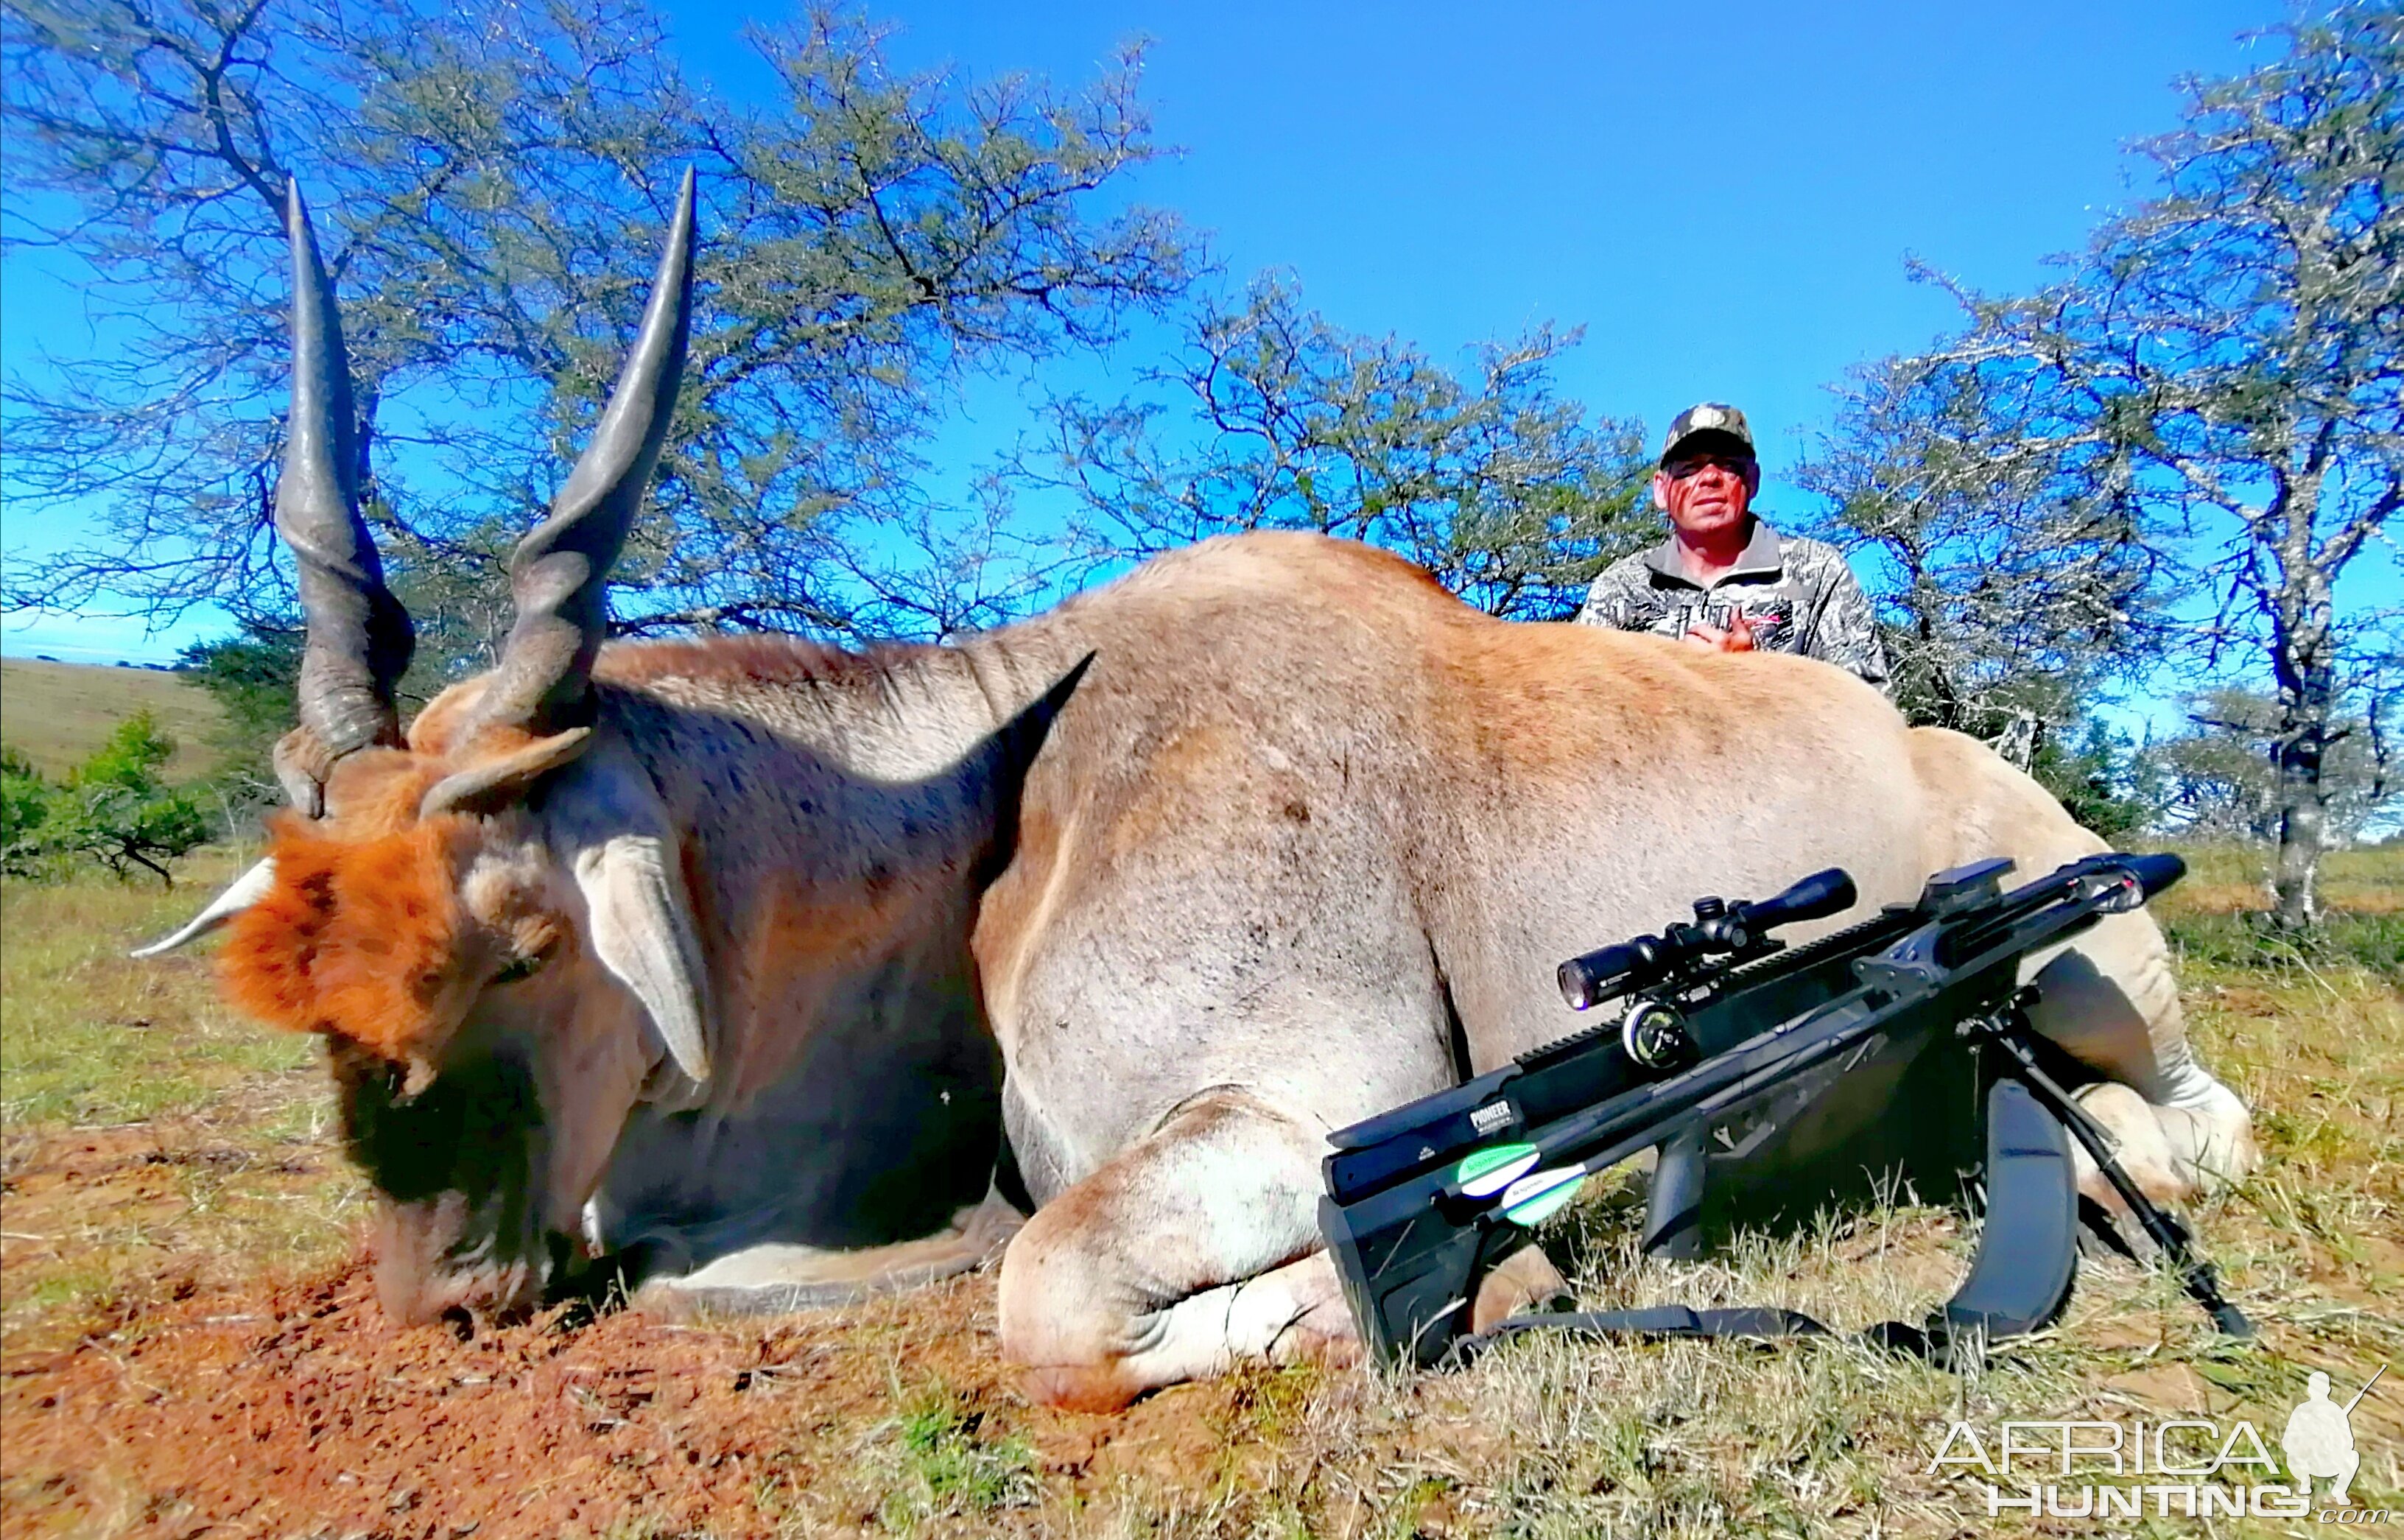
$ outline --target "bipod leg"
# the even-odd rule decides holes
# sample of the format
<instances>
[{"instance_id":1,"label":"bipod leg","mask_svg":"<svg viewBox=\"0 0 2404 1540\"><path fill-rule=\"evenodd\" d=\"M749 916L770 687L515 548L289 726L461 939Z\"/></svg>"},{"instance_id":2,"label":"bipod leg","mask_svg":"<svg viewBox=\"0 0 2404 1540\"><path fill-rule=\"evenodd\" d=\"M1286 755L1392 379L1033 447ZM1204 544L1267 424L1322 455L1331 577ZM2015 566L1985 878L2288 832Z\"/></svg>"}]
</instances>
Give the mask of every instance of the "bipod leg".
<instances>
[{"instance_id":1,"label":"bipod leg","mask_svg":"<svg viewBox=\"0 0 2404 1540\"><path fill-rule=\"evenodd\" d=\"M2044 1071L2028 1039L2034 1032L2025 1009L2035 998L2035 989L2024 987L1990 1016L1973 1018L1962 1024L1968 1034L1997 1047L2008 1062L1998 1067L2028 1088L2086 1149L2147 1235L2176 1267L2186 1291L2209 1314L2218 1331L2233 1338L2251 1339L2255 1330L2241 1310L2222 1295L2215 1269L2194 1248L2184 1224L2151 1201L2117 1162L2111 1135Z\"/></svg>"}]
</instances>

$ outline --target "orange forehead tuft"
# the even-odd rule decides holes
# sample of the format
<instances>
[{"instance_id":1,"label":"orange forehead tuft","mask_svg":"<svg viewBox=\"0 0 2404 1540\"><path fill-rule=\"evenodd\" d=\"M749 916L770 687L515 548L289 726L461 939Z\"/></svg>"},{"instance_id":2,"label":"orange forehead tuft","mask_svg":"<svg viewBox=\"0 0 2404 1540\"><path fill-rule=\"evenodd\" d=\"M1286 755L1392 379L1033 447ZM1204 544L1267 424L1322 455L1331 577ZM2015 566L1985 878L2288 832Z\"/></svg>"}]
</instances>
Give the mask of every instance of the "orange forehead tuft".
<instances>
[{"instance_id":1,"label":"orange forehead tuft","mask_svg":"<svg viewBox=\"0 0 2404 1540\"><path fill-rule=\"evenodd\" d=\"M473 824L464 818L440 818L393 833L350 840L322 838L302 819L286 813L270 820L276 880L272 892L235 919L219 959L220 983L232 1004L256 1017L290 1029L333 1032L393 1061L435 1056L471 972L458 956L468 928L455 886Z\"/></svg>"},{"instance_id":2,"label":"orange forehead tuft","mask_svg":"<svg viewBox=\"0 0 2404 1540\"><path fill-rule=\"evenodd\" d=\"M327 785L328 819L315 827L349 841L406 831L418 825L417 810L426 791L441 778L447 767L442 761L409 751L378 747L346 756L336 764Z\"/></svg>"}]
</instances>

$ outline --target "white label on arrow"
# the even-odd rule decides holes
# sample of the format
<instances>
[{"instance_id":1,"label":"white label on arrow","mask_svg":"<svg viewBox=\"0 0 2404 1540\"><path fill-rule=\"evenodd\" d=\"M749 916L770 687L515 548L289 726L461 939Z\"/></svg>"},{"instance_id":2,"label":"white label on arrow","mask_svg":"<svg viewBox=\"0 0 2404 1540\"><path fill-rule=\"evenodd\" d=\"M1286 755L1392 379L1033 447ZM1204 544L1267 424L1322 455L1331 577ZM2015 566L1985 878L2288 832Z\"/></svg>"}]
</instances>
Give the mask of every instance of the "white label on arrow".
<instances>
[{"instance_id":1,"label":"white label on arrow","mask_svg":"<svg viewBox=\"0 0 2404 1540\"><path fill-rule=\"evenodd\" d=\"M1530 1173L1512 1183L1502 1194L1501 1206L1506 1218L1518 1225L1531 1226L1553 1214L1573 1197L1585 1181L1586 1173L1573 1168L1558 1168Z\"/></svg>"}]
</instances>

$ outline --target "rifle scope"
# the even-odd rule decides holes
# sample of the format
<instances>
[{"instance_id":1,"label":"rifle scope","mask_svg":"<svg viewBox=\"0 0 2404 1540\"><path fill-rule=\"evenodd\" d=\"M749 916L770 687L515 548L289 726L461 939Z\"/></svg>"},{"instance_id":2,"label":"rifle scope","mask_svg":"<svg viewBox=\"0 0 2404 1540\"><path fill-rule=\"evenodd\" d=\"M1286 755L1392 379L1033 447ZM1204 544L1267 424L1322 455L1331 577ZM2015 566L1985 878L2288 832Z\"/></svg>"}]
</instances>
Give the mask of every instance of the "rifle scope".
<instances>
[{"instance_id":1,"label":"rifle scope","mask_svg":"<svg viewBox=\"0 0 2404 1540\"><path fill-rule=\"evenodd\" d=\"M1696 924L1669 926L1660 935L1642 935L1568 959L1559 965L1557 977L1563 998L1572 1008L1582 1010L1667 979L1712 956L1749 952L1768 943L1767 931L1775 927L1835 915L1852 906L1858 897L1852 879L1839 867L1812 874L1768 900L1729 903L1714 897L1695 901Z\"/></svg>"}]
</instances>

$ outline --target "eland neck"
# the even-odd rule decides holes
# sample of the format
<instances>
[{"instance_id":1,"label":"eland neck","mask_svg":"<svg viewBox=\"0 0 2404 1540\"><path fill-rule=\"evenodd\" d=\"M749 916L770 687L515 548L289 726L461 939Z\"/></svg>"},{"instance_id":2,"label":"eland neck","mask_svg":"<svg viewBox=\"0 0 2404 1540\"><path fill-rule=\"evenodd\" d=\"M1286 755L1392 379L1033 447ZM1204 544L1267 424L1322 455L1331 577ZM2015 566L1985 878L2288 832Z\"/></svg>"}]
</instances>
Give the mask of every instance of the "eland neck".
<instances>
[{"instance_id":1,"label":"eland neck","mask_svg":"<svg viewBox=\"0 0 2404 1540\"><path fill-rule=\"evenodd\" d=\"M856 654L787 638L750 637L619 646L604 652L595 670L604 722L615 726L647 767L683 838L685 876L710 962L725 1096L738 1106L789 1072L800 1042L832 1016L889 1012L892 993L971 996L967 938L1018 787L989 751L1002 729L1067 673L1080 655L1071 627L1040 622L942 646L902 646Z\"/></svg>"}]
</instances>

